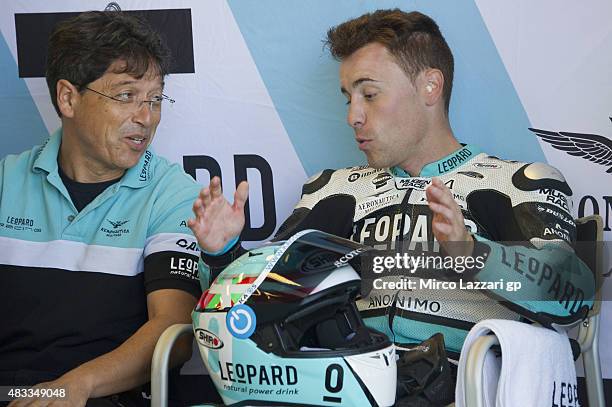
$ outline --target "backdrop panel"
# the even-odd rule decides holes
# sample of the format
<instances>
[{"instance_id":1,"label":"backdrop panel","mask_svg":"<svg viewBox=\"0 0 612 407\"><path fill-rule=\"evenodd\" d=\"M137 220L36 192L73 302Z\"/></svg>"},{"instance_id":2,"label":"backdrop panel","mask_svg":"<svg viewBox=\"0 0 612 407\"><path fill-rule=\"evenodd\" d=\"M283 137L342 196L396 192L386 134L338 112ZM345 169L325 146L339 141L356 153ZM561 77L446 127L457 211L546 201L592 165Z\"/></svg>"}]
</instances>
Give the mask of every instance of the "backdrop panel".
<instances>
[{"instance_id":1,"label":"backdrop panel","mask_svg":"<svg viewBox=\"0 0 612 407\"><path fill-rule=\"evenodd\" d=\"M167 79L166 93L178 101L165 111L153 145L157 152L182 166L204 185L213 173L223 176L226 197L232 197L237 179L247 178L251 183L249 223L244 236L251 243L269 238L297 201L301 185L307 177L321 170L365 163L345 122L346 106L338 84L338 65L321 46L326 30L332 25L377 8L401 7L406 10L416 9L431 15L439 24L457 60L450 116L455 135L463 142L479 144L484 150L504 158L547 162L562 170L573 189L575 217L598 213L604 217L606 241L612 240L612 174L607 167L555 149L537 137L529 128L604 136L604 148L612 152L610 109L612 102L612 27L607 21L612 12L612 3L605 0L590 1L588 7L568 0L496 2L483 0L442 1L338 0L283 1L279 0L168 0L164 1L124 0L118 2L122 10L142 10L167 37L181 66ZM41 50L32 44L44 37L45 22L61 17L63 13L106 8L107 1L66 0L61 2L6 0L0 18L0 156L18 152L40 142L60 124L51 104L44 79L24 66L40 57ZM612 331L612 308L607 302L603 312L602 363L605 377L612 377L612 350L605 346ZM39 23L20 31L19 19L41 18ZM604 297L612 297L612 286L608 280ZM606 253L606 271L611 268L611 253Z\"/></svg>"}]
</instances>

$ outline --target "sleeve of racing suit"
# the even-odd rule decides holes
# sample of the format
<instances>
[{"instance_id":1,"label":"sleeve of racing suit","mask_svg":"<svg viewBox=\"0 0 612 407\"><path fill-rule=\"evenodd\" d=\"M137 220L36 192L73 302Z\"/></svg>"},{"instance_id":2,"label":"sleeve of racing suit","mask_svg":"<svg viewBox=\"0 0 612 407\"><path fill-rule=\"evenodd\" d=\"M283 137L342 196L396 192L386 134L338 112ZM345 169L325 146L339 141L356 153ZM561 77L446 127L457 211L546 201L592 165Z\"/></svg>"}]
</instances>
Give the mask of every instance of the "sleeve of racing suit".
<instances>
[{"instance_id":1,"label":"sleeve of racing suit","mask_svg":"<svg viewBox=\"0 0 612 407\"><path fill-rule=\"evenodd\" d=\"M477 241L491 247L483 268L473 277L479 281L504 281L503 289L489 291L512 310L547 327L552 324L567 325L584 318L593 302L596 288L594 273L576 255L573 248L576 243L576 225L570 213L572 206L571 196L572 192L562 175L555 169L546 164L527 164L514 173L512 180L513 189L502 192L492 190L472 192L467 198L470 211L486 231L490 239L475 235ZM508 282L515 282L514 291L508 288Z\"/></svg>"},{"instance_id":2,"label":"sleeve of racing suit","mask_svg":"<svg viewBox=\"0 0 612 407\"><path fill-rule=\"evenodd\" d=\"M217 255L213 255L202 252L199 264L199 269L204 271L207 275L208 283L205 288L203 283L203 289L207 288L210 284L223 270L226 267L232 262L246 252L246 251L241 245L240 239L228 250L224 253Z\"/></svg>"}]
</instances>

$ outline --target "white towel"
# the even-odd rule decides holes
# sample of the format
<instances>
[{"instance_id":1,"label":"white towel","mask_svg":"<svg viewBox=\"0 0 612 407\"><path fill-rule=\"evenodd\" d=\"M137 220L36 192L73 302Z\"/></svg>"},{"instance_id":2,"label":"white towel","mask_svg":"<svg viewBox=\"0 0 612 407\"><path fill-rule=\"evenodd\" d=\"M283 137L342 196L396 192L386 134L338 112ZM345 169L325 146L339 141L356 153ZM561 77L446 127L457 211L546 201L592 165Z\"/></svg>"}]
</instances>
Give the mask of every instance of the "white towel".
<instances>
[{"instance_id":1,"label":"white towel","mask_svg":"<svg viewBox=\"0 0 612 407\"><path fill-rule=\"evenodd\" d=\"M485 407L580 407L577 397L577 384L575 367L568 338L565 332L561 333L552 330L514 321L493 319L479 322L470 331L464 343L460 357L456 390L456 407L466 407L463 376L465 371L468 352L476 338L493 332L498 338L502 354L501 366L491 350L485 359L483 383L485 388Z\"/></svg>"}]
</instances>

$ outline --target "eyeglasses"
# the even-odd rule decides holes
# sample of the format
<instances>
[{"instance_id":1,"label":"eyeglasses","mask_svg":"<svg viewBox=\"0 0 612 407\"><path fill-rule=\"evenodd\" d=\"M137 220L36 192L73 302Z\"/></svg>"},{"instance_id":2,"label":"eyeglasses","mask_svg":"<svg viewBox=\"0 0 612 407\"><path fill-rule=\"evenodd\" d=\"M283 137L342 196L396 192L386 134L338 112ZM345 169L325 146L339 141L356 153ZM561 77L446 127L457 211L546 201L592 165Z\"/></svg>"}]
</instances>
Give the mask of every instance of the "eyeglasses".
<instances>
[{"instance_id":1,"label":"eyeglasses","mask_svg":"<svg viewBox=\"0 0 612 407\"><path fill-rule=\"evenodd\" d=\"M162 102L166 101L171 104L175 103L175 100L163 94L156 96L150 100L138 100L132 92L123 92L115 96L111 96L100 92L85 86L84 89L88 90L112 100L116 101L129 108L130 111L135 112L140 110L143 104L147 104L151 112L158 113L161 111Z\"/></svg>"}]
</instances>

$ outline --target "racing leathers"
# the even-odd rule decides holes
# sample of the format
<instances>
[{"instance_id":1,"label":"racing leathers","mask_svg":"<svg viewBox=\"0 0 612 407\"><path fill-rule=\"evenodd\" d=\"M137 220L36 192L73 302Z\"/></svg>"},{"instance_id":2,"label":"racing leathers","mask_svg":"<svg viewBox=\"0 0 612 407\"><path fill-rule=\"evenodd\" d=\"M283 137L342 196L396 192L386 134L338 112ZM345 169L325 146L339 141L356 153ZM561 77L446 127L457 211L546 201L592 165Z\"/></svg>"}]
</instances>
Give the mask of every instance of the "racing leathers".
<instances>
[{"instance_id":1,"label":"racing leathers","mask_svg":"<svg viewBox=\"0 0 612 407\"><path fill-rule=\"evenodd\" d=\"M425 191L433 177L438 177L451 191L464 216L466 226L477 243L474 256L481 255L483 266L455 279L457 289L435 289L436 275L427 275L431 285L414 284L409 290L381 288L380 282L358 304L367 325L387 334L397 343L418 343L439 332L443 332L447 350L459 353L468 330L478 321L491 318L515 319L527 318L547 326L570 324L584 317L594 297L595 283L594 273L572 252L576 237L576 227L571 214L571 190L560 172L545 164L502 160L479 151L474 145L465 146L436 162L425 165L418 177L413 177L398 167L378 169L365 166L323 171L307 181L302 190L302 197L291 215L278 230L275 240L286 239L302 229L317 229L356 241L378 249L396 250L408 243L428 246L430 251L437 252L440 247L433 234L431 223L433 215L428 206ZM404 280L425 280L423 275L407 273ZM221 266L223 262L220 258L210 261L204 261L213 266ZM480 283L468 289L464 280ZM235 248L222 257L234 257Z\"/></svg>"}]
</instances>

